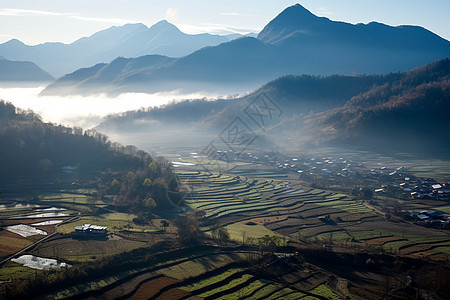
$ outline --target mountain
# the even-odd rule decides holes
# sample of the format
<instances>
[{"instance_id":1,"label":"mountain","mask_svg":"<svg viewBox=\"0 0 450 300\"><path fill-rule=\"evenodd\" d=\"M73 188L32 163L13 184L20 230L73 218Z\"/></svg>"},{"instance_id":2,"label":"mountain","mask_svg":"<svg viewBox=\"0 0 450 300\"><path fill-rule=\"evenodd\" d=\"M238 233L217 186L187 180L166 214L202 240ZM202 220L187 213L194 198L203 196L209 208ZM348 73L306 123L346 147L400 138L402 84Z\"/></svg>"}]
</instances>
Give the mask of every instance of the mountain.
<instances>
[{"instance_id":1,"label":"mountain","mask_svg":"<svg viewBox=\"0 0 450 300\"><path fill-rule=\"evenodd\" d=\"M386 151L386 144L391 151L402 151L407 152L416 151L424 153L447 153L450 146L450 123L447 115L450 110L450 59L444 59L413 70L405 73L399 78L381 85L377 85L365 92L351 98L344 106L311 116L306 121L306 126L316 142L357 146L361 148L380 150Z\"/></svg>"},{"instance_id":2,"label":"mountain","mask_svg":"<svg viewBox=\"0 0 450 300\"><path fill-rule=\"evenodd\" d=\"M333 75L324 77L307 75L295 76L291 75L281 77L265 84L260 88L249 94L238 98L211 100L206 99L188 100L159 107L126 112L105 117L102 123L96 127L97 130L111 134L119 132L125 134L132 132L148 132L157 128L162 129L194 129L198 131L210 131L214 133L223 129L224 124L231 122L236 116L242 114L246 107L255 100L258 96L263 94L277 104L283 112L283 117L288 119L298 114L307 115L313 112L321 112L342 106L352 97L369 90L376 85L382 85L395 79L401 78L402 74L398 73L383 75L369 75L353 76Z\"/></svg>"},{"instance_id":3,"label":"mountain","mask_svg":"<svg viewBox=\"0 0 450 300\"><path fill-rule=\"evenodd\" d=\"M270 107L279 109L280 113L275 110L274 115L281 115L269 122L265 128L264 136L281 145L296 145L342 146L379 152L394 151L408 153L447 155L450 144L450 124L447 115L450 110L450 59L443 59L409 71L377 75L344 76L340 75L324 76L284 76L268 83L248 95L232 99L222 99L214 101L203 99L169 104L158 108L140 109L106 117L96 129L111 135L126 135L145 133L147 138L150 132L157 132L162 136L169 131L188 136L194 134L219 133L238 116L253 130L258 129L245 113L246 109L260 97L267 99Z\"/></svg>"},{"instance_id":4,"label":"mountain","mask_svg":"<svg viewBox=\"0 0 450 300\"><path fill-rule=\"evenodd\" d=\"M90 85L90 90L73 88L80 82L73 82L64 87L73 93L128 92L136 91L153 92L179 89L191 92L196 91L215 91L236 93L236 89L252 89L274 78L289 74L309 74L316 75L339 74L376 74L409 70L415 67L443 58L450 57L450 42L421 27L415 26L402 26L394 27L374 22L367 24L352 24L333 21L326 18L316 16L298 4L286 9L264 27L257 38L245 37L215 46L201 49L191 54L150 70L145 68L126 75L113 73L109 75L113 80L105 84ZM63 77L48 87L44 94L58 93L53 87L63 88L59 81L67 80ZM81 78L82 83L87 83L97 76L93 70L92 76ZM140 82L134 82L137 77Z\"/></svg>"},{"instance_id":5,"label":"mountain","mask_svg":"<svg viewBox=\"0 0 450 300\"><path fill-rule=\"evenodd\" d=\"M9 41L0 45L0 55L13 60L23 60L32 61L40 65L54 75L58 77L71 72L80 68L91 66L98 63L108 62L120 56L129 57L136 57L151 54L156 54L174 57L184 56L204 47L217 45L224 42L230 41L230 38L218 35L202 34L189 35L182 32L175 26L164 20L155 24L149 28L143 24L128 24L121 26L115 26L98 32L88 37L81 38L70 44L56 43L48 43L32 46L27 45L15 39Z\"/></svg>"},{"instance_id":6,"label":"mountain","mask_svg":"<svg viewBox=\"0 0 450 300\"><path fill-rule=\"evenodd\" d=\"M156 55L149 55L136 58L128 58L118 57L109 64L101 63L89 68L82 68L55 81L50 84L51 88L50 92L46 89L40 93L43 95L58 95L81 94L80 91L86 95L94 91L100 86L104 86L106 91L113 92L116 82L121 82L126 85L124 81L128 79L131 85L136 85L142 82L142 70L146 70L150 72L158 68L159 66L173 62L175 59L164 56ZM133 91L138 91L138 88L134 88Z\"/></svg>"},{"instance_id":7,"label":"mountain","mask_svg":"<svg viewBox=\"0 0 450 300\"><path fill-rule=\"evenodd\" d=\"M129 72L110 72L111 81L93 84L100 75L98 65L88 68L83 71L87 76L81 77L75 76L78 71L60 78L50 84L42 91L40 95L55 95L105 93L114 95L124 92L148 92L169 91L177 89L185 92L208 91L227 93L231 91L246 90L252 86L261 84L261 76L271 78L283 75L277 68L267 68L260 60L265 57L276 59L276 54L270 45L250 37L244 37L213 47L206 47L182 58L170 60L157 66L145 66L138 70L134 69ZM130 63L135 59L124 59ZM255 71L260 76L254 76Z\"/></svg>"},{"instance_id":8,"label":"mountain","mask_svg":"<svg viewBox=\"0 0 450 300\"><path fill-rule=\"evenodd\" d=\"M11 61L4 58L0 56L0 82L2 82L2 85L7 84L13 84L19 82L48 83L54 79L52 76L35 64L31 62L27 61Z\"/></svg>"}]
</instances>

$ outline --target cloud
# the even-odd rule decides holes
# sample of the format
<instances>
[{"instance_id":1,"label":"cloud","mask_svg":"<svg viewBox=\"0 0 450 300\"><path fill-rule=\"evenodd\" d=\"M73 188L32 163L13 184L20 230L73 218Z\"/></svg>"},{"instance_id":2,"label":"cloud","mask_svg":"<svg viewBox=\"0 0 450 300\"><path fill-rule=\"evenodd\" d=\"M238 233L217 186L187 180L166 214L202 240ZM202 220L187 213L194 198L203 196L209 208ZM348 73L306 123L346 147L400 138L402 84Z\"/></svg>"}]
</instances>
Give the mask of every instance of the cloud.
<instances>
[{"instance_id":1,"label":"cloud","mask_svg":"<svg viewBox=\"0 0 450 300\"><path fill-rule=\"evenodd\" d=\"M72 18L80 20L89 21L106 23L115 24L119 24L136 23L140 23L140 21L124 19L116 18L96 18L92 17L74 16L69 16Z\"/></svg>"},{"instance_id":2,"label":"cloud","mask_svg":"<svg viewBox=\"0 0 450 300\"><path fill-rule=\"evenodd\" d=\"M241 14L236 12L224 12L222 13L221 14L221 15L226 16L241 16Z\"/></svg>"},{"instance_id":3,"label":"cloud","mask_svg":"<svg viewBox=\"0 0 450 300\"><path fill-rule=\"evenodd\" d=\"M9 16L27 16L38 15L65 16L69 16L73 14L69 13L61 13L53 12L38 10L15 9L13 9L3 8L5 9L0 9L0 15Z\"/></svg>"},{"instance_id":4,"label":"cloud","mask_svg":"<svg viewBox=\"0 0 450 300\"><path fill-rule=\"evenodd\" d=\"M177 24L178 27L184 32L191 34L207 33L216 34L228 34L233 33L246 34L252 32L258 32L262 29L254 28L241 28L233 27L226 25L222 24L206 23L199 23L198 25L188 24Z\"/></svg>"},{"instance_id":5,"label":"cloud","mask_svg":"<svg viewBox=\"0 0 450 300\"><path fill-rule=\"evenodd\" d=\"M12 39L17 38L13 35L7 34L0 34L0 43L5 42L3 41L8 41Z\"/></svg>"},{"instance_id":6,"label":"cloud","mask_svg":"<svg viewBox=\"0 0 450 300\"><path fill-rule=\"evenodd\" d=\"M166 11L165 18L170 22L177 22L179 17L179 10L177 9L172 8L168 8Z\"/></svg>"},{"instance_id":7,"label":"cloud","mask_svg":"<svg viewBox=\"0 0 450 300\"><path fill-rule=\"evenodd\" d=\"M329 9L325 7L319 7L317 10L318 14L326 16L330 16L334 15L334 12L333 12Z\"/></svg>"},{"instance_id":8,"label":"cloud","mask_svg":"<svg viewBox=\"0 0 450 300\"><path fill-rule=\"evenodd\" d=\"M115 98L111 98L103 94L97 95L59 97L61 96L38 96L44 86L31 88L0 88L0 98L11 102L17 107L24 109L31 109L35 112L41 115L46 122L60 123L65 125L74 126L81 126L85 128L90 128L98 124L100 118L109 114L138 109L144 107L151 107L164 105L172 102L176 102L186 99L200 99L204 97L216 99L223 96L213 93L191 93L185 94L178 91L154 93L155 94L137 93L127 93L121 94Z\"/></svg>"},{"instance_id":9,"label":"cloud","mask_svg":"<svg viewBox=\"0 0 450 300\"><path fill-rule=\"evenodd\" d=\"M114 24L139 23L139 21L116 18L100 18L80 16L78 13L64 13L47 11L39 10L15 9L10 9L6 8L4 9L0 9L0 15L7 16L17 17L30 16L60 16L67 17L79 20L86 21Z\"/></svg>"}]
</instances>

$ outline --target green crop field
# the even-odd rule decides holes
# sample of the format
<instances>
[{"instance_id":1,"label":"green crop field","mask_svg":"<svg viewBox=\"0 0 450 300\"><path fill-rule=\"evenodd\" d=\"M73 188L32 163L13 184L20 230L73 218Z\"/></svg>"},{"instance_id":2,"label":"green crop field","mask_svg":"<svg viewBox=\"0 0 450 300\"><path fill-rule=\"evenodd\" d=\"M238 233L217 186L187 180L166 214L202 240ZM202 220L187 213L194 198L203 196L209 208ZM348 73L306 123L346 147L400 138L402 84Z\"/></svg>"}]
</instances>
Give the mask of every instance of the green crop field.
<instances>
[{"instance_id":1,"label":"green crop field","mask_svg":"<svg viewBox=\"0 0 450 300\"><path fill-rule=\"evenodd\" d=\"M37 273L41 273L42 271L40 270L32 269L28 267L25 267L20 264L13 262L9 261L0 268L0 283L4 281L8 281L12 279L12 278L17 279L25 279L29 278L33 276Z\"/></svg>"},{"instance_id":2,"label":"green crop field","mask_svg":"<svg viewBox=\"0 0 450 300\"><path fill-rule=\"evenodd\" d=\"M169 277L180 279L185 279L190 277L194 277L216 268L221 267L230 263L234 261L237 258L233 255L221 254L198 258L195 258L185 262L180 262L180 263L170 267L162 269L159 272Z\"/></svg>"},{"instance_id":3,"label":"green crop field","mask_svg":"<svg viewBox=\"0 0 450 300\"><path fill-rule=\"evenodd\" d=\"M266 299L267 296L271 294L280 289L281 289L281 285L270 283L268 284L267 284L256 292L251 296L247 299Z\"/></svg>"},{"instance_id":4,"label":"green crop field","mask_svg":"<svg viewBox=\"0 0 450 300\"><path fill-rule=\"evenodd\" d=\"M440 247L437 247L432 249L432 251L438 252L446 254L450 254L450 246L444 246Z\"/></svg>"},{"instance_id":5,"label":"green crop field","mask_svg":"<svg viewBox=\"0 0 450 300\"><path fill-rule=\"evenodd\" d=\"M229 277L230 276L239 272L241 272L245 269L237 268L231 268L219 274L200 281L193 284L182 287L180 288L182 289L191 292L208 286L222 281Z\"/></svg>"},{"instance_id":6,"label":"green crop field","mask_svg":"<svg viewBox=\"0 0 450 300\"><path fill-rule=\"evenodd\" d=\"M323 284L311 290L310 291L310 292L327 298L327 299L340 300L344 299L344 298L324 284Z\"/></svg>"},{"instance_id":7,"label":"green crop field","mask_svg":"<svg viewBox=\"0 0 450 300\"><path fill-rule=\"evenodd\" d=\"M249 274L244 274L238 278L234 279L227 284L210 290L199 295L199 297L207 297L212 296L217 293L222 292L249 281L253 276Z\"/></svg>"},{"instance_id":8,"label":"green crop field","mask_svg":"<svg viewBox=\"0 0 450 300\"><path fill-rule=\"evenodd\" d=\"M248 296L258 289L264 286L265 282L261 280L257 280L244 287L235 292L228 294L218 298L217 299L225 300L229 300L242 299Z\"/></svg>"},{"instance_id":9,"label":"green crop field","mask_svg":"<svg viewBox=\"0 0 450 300\"><path fill-rule=\"evenodd\" d=\"M445 181L450 180L450 161L436 160L430 160L432 161L427 161L416 165L409 168L409 169L415 176L428 178L432 178L437 180L441 180Z\"/></svg>"},{"instance_id":10,"label":"green crop field","mask_svg":"<svg viewBox=\"0 0 450 300\"><path fill-rule=\"evenodd\" d=\"M283 236L272 231L261 225L248 225L242 222L237 222L239 223L234 223L229 225L225 227L228 231L231 239L238 242L242 242L244 238L246 244L252 241L256 242L256 240L265 236L270 236L270 237L274 236L278 237L283 241Z\"/></svg>"}]
</instances>

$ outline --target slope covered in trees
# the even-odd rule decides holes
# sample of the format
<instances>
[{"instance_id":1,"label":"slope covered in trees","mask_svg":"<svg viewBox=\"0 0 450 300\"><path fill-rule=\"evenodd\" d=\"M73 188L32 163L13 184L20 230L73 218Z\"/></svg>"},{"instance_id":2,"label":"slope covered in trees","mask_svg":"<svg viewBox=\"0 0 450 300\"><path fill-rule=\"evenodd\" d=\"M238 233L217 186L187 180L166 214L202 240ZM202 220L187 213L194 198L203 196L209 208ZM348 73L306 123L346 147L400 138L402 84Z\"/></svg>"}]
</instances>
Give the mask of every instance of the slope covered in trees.
<instances>
[{"instance_id":1,"label":"slope covered in trees","mask_svg":"<svg viewBox=\"0 0 450 300\"><path fill-rule=\"evenodd\" d=\"M444 59L413 70L402 75L399 79L375 86L368 91L353 97L342 107L312 116L309 121L308 127L320 142L324 141L350 145L358 145L364 147L379 149L388 147L393 150L418 151L431 153L446 151L450 145L450 123L447 115L450 110L450 59Z\"/></svg>"},{"instance_id":2,"label":"slope covered in trees","mask_svg":"<svg viewBox=\"0 0 450 300\"><path fill-rule=\"evenodd\" d=\"M116 196L116 205L134 208L141 207L153 208L157 205L166 206L164 195L173 176L169 163L161 159L156 161L147 153L132 146L122 146L116 143L111 143L106 136L95 131L78 128L71 128L43 122L39 116L30 111L24 111L16 108L9 103L0 100L0 177L0 181L6 185L9 181L13 186L20 182L25 185L34 185L39 192L39 187L51 183L56 185L61 182L70 182L75 181L81 184L93 184L100 189L101 194L108 193ZM176 181L171 186L172 190L177 190ZM11 186L7 186L3 191L7 191Z\"/></svg>"}]
</instances>

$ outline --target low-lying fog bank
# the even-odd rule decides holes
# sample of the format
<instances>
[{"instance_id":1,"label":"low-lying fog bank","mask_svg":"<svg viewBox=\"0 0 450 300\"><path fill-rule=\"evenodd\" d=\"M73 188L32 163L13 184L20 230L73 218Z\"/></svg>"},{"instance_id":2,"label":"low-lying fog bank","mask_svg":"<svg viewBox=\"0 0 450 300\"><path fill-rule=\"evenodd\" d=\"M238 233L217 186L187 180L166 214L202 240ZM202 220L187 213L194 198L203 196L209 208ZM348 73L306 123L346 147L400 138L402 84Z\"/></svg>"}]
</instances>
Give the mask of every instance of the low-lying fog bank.
<instances>
[{"instance_id":1,"label":"low-lying fog bank","mask_svg":"<svg viewBox=\"0 0 450 300\"><path fill-rule=\"evenodd\" d=\"M44 85L43 86L29 87L0 88L0 99L10 102L17 107L23 109L30 109L41 116L45 122L49 122L61 124L68 126L79 126L86 129L92 128L100 123L102 117L112 113L118 113L143 107L150 107L159 106L174 101L179 101L185 99L198 99L204 97L214 99L220 96L210 93L204 93L182 94L176 91L172 92L150 94L140 93L125 93L113 98L107 96L103 94L86 96L70 96L66 97L56 96L38 96L40 92L44 89Z\"/></svg>"}]
</instances>

